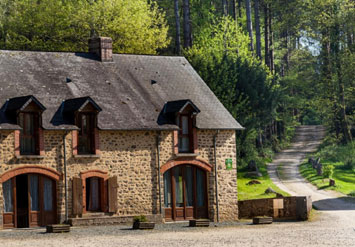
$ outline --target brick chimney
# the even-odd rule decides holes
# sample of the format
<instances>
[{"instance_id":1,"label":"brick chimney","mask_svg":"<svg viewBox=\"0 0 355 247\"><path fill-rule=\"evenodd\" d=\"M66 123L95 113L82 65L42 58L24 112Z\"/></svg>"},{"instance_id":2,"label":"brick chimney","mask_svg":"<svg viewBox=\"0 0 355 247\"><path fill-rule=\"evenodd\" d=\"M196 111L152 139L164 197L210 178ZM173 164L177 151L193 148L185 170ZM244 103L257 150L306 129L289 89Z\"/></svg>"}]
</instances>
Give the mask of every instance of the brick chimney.
<instances>
[{"instance_id":1,"label":"brick chimney","mask_svg":"<svg viewBox=\"0 0 355 247\"><path fill-rule=\"evenodd\" d=\"M94 38L90 38L89 41L89 52L92 53L96 54L96 55L100 61L105 62L109 62L113 61L112 52L112 38L108 37L98 37Z\"/></svg>"}]
</instances>

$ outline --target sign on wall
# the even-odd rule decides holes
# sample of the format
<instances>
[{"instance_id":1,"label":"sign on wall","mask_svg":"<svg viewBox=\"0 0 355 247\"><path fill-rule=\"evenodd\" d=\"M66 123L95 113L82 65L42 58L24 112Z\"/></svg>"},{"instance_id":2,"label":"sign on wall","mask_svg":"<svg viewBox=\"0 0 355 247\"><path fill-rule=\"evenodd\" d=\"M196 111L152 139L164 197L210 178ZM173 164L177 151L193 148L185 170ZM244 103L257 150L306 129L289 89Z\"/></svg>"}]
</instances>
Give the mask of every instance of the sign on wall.
<instances>
[{"instance_id":1,"label":"sign on wall","mask_svg":"<svg viewBox=\"0 0 355 247\"><path fill-rule=\"evenodd\" d=\"M228 170L232 170L233 168L233 163L231 158L229 158L225 160L226 169Z\"/></svg>"}]
</instances>

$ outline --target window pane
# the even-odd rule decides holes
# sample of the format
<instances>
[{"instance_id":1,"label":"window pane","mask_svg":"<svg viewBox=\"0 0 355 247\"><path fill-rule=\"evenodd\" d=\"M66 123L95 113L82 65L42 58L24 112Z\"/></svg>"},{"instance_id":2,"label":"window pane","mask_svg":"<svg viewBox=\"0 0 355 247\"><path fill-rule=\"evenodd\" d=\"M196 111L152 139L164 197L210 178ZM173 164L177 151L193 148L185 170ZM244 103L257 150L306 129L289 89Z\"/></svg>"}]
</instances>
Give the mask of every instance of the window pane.
<instances>
[{"instance_id":1,"label":"window pane","mask_svg":"<svg viewBox=\"0 0 355 247\"><path fill-rule=\"evenodd\" d=\"M182 134L188 134L189 132L189 118L187 116L183 116L181 117L182 119L182 124L181 128L182 130Z\"/></svg>"},{"instance_id":2,"label":"window pane","mask_svg":"<svg viewBox=\"0 0 355 247\"><path fill-rule=\"evenodd\" d=\"M89 197L90 195L89 202L89 211L97 211L100 209L99 200L99 178L95 177L89 179L90 184L90 188Z\"/></svg>"},{"instance_id":3,"label":"window pane","mask_svg":"<svg viewBox=\"0 0 355 247\"><path fill-rule=\"evenodd\" d=\"M189 137L183 136L185 137L180 137L179 140L179 151L182 152L186 152L190 151L189 146Z\"/></svg>"},{"instance_id":4,"label":"window pane","mask_svg":"<svg viewBox=\"0 0 355 247\"><path fill-rule=\"evenodd\" d=\"M9 179L9 180L3 183L3 188L4 206L4 212L13 212L13 208L12 189L12 179Z\"/></svg>"},{"instance_id":5,"label":"window pane","mask_svg":"<svg viewBox=\"0 0 355 247\"><path fill-rule=\"evenodd\" d=\"M170 170L164 173L164 203L165 207L170 208L172 207L171 200L171 170Z\"/></svg>"},{"instance_id":6,"label":"window pane","mask_svg":"<svg viewBox=\"0 0 355 247\"><path fill-rule=\"evenodd\" d=\"M33 211L39 211L39 194L38 185L38 175L30 175L30 191L31 209Z\"/></svg>"},{"instance_id":7,"label":"window pane","mask_svg":"<svg viewBox=\"0 0 355 247\"><path fill-rule=\"evenodd\" d=\"M52 180L49 179L44 177L43 179L44 185L44 210L47 211L52 211L53 209L53 184Z\"/></svg>"},{"instance_id":8,"label":"window pane","mask_svg":"<svg viewBox=\"0 0 355 247\"><path fill-rule=\"evenodd\" d=\"M174 167L174 173L175 185L176 203L176 207L182 207L184 206L183 197L183 181L182 177L181 168L180 167L176 167L175 169Z\"/></svg>"},{"instance_id":9,"label":"window pane","mask_svg":"<svg viewBox=\"0 0 355 247\"><path fill-rule=\"evenodd\" d=\"M202 170L198 169L197 168L196 177L197 197L197 206L199 207L204 206L205 202L205 174Z\"/></svg>"},{"instance_id":10,"label":"window pane","mask_svg":"<svg viewBox=\"0 0 355 247\"><path fill-rule=\"evenodd\" d=\"M186 196L187 200L186 205L189 206L193 206L193 168L189 166L186 166L185 170L185 174L186 192Z\"/></svg>"}]
</instances>

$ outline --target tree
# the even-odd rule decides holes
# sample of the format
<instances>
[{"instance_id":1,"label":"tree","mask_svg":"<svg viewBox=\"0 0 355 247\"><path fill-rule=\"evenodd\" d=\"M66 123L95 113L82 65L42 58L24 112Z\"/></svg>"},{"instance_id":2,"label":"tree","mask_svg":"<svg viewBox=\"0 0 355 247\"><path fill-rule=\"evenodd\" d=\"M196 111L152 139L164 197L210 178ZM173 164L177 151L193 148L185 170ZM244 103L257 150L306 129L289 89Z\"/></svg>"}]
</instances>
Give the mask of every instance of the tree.
<instances>
[{"instance_id":1,"label":"tree","mask_svg":"<svg viewBox=\"0 0 355 247\"><path fill-rule=\"evenodd\" d=\"M112 37L114 42L114 52L156 54L158 49L166 48L169 43L168 30L164 15L154 3L149 4L144 0L128 1L130 0L114 0L108 1L100 0L92 1L82 0L74 1L40 0L42 1L32 0L25 1L19 0L13 0L11 10L5 22L0 23L1 33L7 32L0 40L0 47L5 47L9 49L32 50L59 51L87 51L87 41L92 34ZM6 24L4 29L2 24Z\"/></svg>"},{"instance_id":2,"label":"tree","mask_svg":"<svg viewBox=\"0 0 355 247\"><path fill-rule=\"evenodd\" d=\"M175 20L176 36L175 35L176 52L179 56L181 53L180 33L180 22L179 9L178 0L174 0L174 6Z\"/></svg>"},{"instance_id":3,"label":"tree","mask_svg":"<svg viewBox=\"0 0 355 247\"><path fill-rule=\"evenodd\" d=\"M246 0L246 7L247 23L247 29L249 34L250 42L250 50L252 51L254 50L253 39L253 30L252 26L251 11L251 5L250 0Z\"/></svg>"},{"instance_id":4,"label":"tree","mask_svg":"<svg viewBox=\"0 0 355 247\"><path fill-rule=\"evenodd\" d=\"M190 4L189 0L183 0L183 16L184 16L183 20L184 38L184 48L191 48L192 46L192 32L191 28L190 11Z\"/></svg>"},{"instance_id":5,"label":"tree","mask_svg":"<svg viewBox=\"0 0 355 247\"><path fill-rule=\"evenodd\" d=\"M260 24L259 7L259 0L254 0L254 11L255 11L254 15L255 23L256 41L256 53L260 60L262 59L261 52L261 41Z\"/></svg>"}]
</instances>

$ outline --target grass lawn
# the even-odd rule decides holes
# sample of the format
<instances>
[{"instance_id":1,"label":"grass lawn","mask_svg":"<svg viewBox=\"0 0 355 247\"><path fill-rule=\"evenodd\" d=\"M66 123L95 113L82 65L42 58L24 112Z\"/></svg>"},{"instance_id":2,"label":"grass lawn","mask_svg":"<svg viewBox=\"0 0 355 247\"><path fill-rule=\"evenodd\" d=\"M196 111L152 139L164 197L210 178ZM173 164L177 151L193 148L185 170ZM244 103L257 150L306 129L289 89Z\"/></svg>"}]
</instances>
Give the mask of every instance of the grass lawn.
<instances>
[{"instance_id":1,"label":"grass lawn","mask_svg":"<svg viewBox=\"0 0 355 247\"><path fill-rule=\"evenodd\" d=\"M304 162L300 167L300 171L303 177L304 177L315 186L320 189L331 190L335 190L344 194L348 195L353 192L355 192L355 173L351 170L345 168L343 163L341 162L332 163L328 162L322 162L323 166L330 165L334 165L334 172L332 177L335 181L336 186L329 186L329 179L324 178L321 176L317 176L316 170L312 168L313 167L307 163L309 162Z\"/></svg>"},{"instance_id":2,"label":"grass lawn","mask_svg":"<svg viewBox=\"0 0 355 247\"><path fill-rule=\"evenodd\" d=\"M330 190L334 190L350 196L355 196L355 150L353 145L349 144L346 146L330 145L322 147L316 154L312 155L312 157L320 157L321 162L324 167L328 165L334 165L334 172L331 178L335 180L335 186L329 187L329 179L324 178L321 176L317 176L317 173L308 162L304 162L300 167L300 171L302 175L310 182L320 189Z\"/></svg>"},{"instance_id":3,"label":"grass lawn","mask_svg":"<svg viewBox=\"0 0 355 247\"><path fill-rule=\"evenodd\" d=\"M265 190L269 187L275 191L285 196L289 196L289 194L281 190L275 185L273 184L268 175L266 165L267 161L266 160L257 162L258 167L263 176L259 178L254 179L245 177L247 171L246 167L238 168L238 200L248 200L252 199L271 198L275 197L275 193L268 194L264 194ZM261 184L247 185L247 183L252 180L257 180L261 182Z\"/></svg>"}]
</instances>

